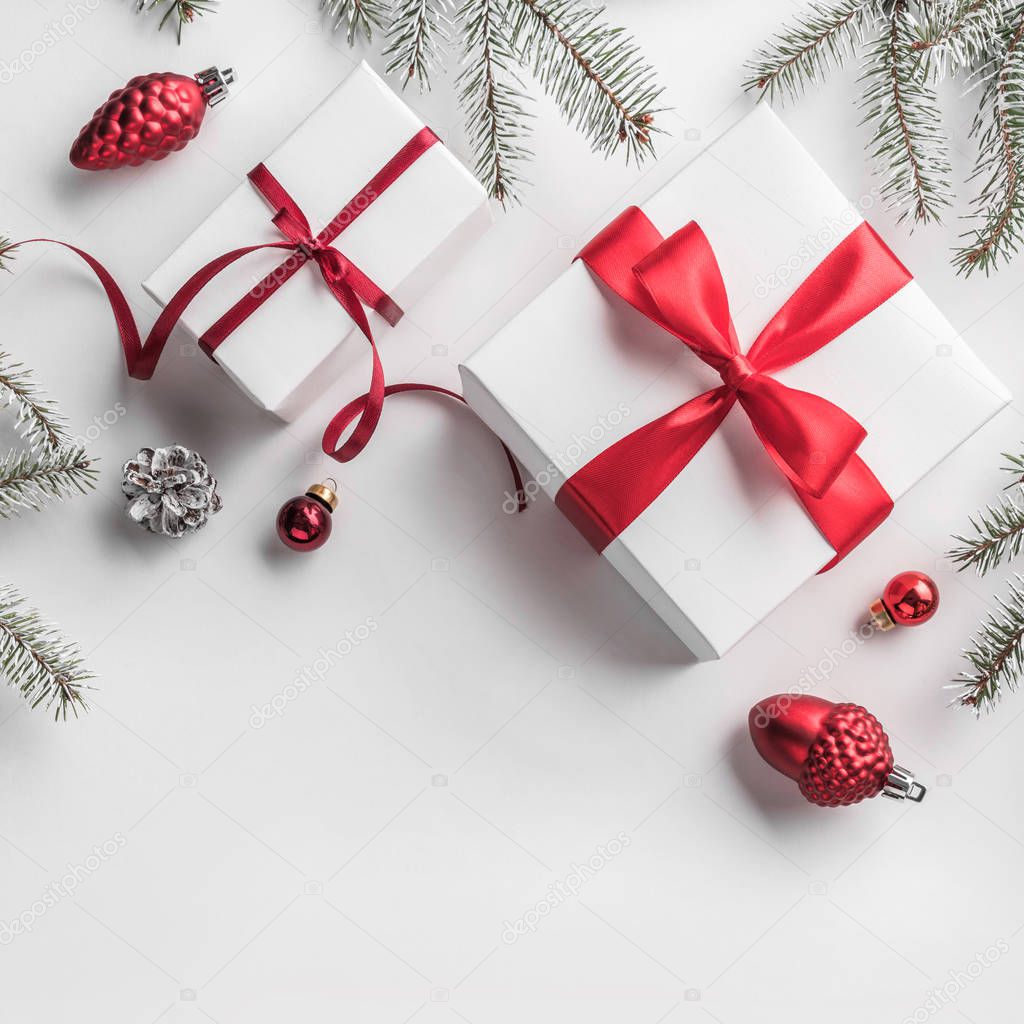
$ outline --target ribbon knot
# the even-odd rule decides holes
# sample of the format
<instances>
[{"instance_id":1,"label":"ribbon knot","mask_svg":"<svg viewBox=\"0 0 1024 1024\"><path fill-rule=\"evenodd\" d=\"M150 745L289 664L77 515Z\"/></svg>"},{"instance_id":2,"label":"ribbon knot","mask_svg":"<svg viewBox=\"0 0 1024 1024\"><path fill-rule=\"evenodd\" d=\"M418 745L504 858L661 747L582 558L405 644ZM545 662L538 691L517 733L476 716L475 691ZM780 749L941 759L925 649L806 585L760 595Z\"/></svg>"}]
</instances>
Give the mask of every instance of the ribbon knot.
<instances>
[{"instance_id":1,"label":"ribbon knot","mask_svg":"<svg viewBox=\"0 0 1024 1024\"><path fill-rule=\"evenodd\" d=\"M862 223L815 269L764 328L744 356L741 352L722 274L709 241L696 222L687 225L666 239L638 207L625 211L584 248L579 258L616 294L674 336L720 373L722 385L694 398L617 441L572 475L557 493L557 504L596 549L603 550L654 502L714 434L734 405L742 407L766 452L789 481L813 521L836 551L834 565L887 517L894 503L856 451L867 433L853 417L823 397L783 385L772 375L813 355L889 299L912 277L869 225Z\"/></svg>"},{"instance_id":2,"label":"ribbon knot","mask_svg":"<svg viewBox=\"0 0 1024 1024\"><path fill-rule=\"evenodd\" d=\"M757 372L748 358L741 354L735 354L723 365L719 371L725 386L734 392L739 391L745 381Z\"/></svg>"}]
</instances>

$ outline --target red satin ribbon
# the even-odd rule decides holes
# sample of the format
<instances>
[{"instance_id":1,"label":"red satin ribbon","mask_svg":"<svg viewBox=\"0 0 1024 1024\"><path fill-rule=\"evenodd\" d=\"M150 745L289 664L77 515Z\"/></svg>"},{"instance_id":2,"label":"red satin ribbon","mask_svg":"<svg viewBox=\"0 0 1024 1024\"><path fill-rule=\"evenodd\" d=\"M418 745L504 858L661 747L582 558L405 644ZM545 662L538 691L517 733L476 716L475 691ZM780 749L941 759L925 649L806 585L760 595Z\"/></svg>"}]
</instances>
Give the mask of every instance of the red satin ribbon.
<instances>
[{"instance_id":1,"label":"red satin ribbon","mask_svg":"<svg viewBox=\"0 0 1024 1024\"><path fill-rule=\"evenodd\" d=\"M212 359L218 346L309 261L314 262L331 292L366 338L371 348L371 375L369 391L337 414L323 435L323 451L343 464L354 459L366 446L378 425L384 400L392 394L408 390L434 391L464 402L460 395L431 385L410 384L385 387L385 374L364 306L364 302L394 327L404 314L395 302L331 243L440 139L426 126L413 136L314 238L308 220L295 201L264 164L257 165L247 177L274 210L273 222L287 240L233 249L199 269L167 303L144 343L128 303L112 275L91 254L57 239L31 238L10 248L42 241L59 245L77 254L96 275L112 308L129 375L137 379L150 379L172 332L195 297L225 269L251 253L270 249L291 250L287 259L217 320L199 339L200 346ZM519 471L509 451L505 447L523 509L523 489ZM342 435L354 420L357 424L346 442L339 446Z\"/></svg>"},{"instance_id":2,"label":"red satin ribbon","mask_svg":"<svg viewBox=\"0 0 1024 1024\"><path fill-rule=\"evenodd\" d=\"M642 211L634 207L628 209L586 246L579 258L619 296L676 337L721 374L722 385L696 397L617 442L575 473L560 489L555 502L598 551L603 550L666 489L713 434L736 403L744 409L767 452L789 480L811 518L837 554L822 571L838 563L888 516L894 503L867 465L855 453L866 433L863 427L837 406L819 396L785 386L769 376L808 357L884 303L911 280L911 275L868 224L860 225L823 260L761 332L745 356L740 349L720 269L707 238L694 222L665 240Z\"/></svg>"}]
</instances>

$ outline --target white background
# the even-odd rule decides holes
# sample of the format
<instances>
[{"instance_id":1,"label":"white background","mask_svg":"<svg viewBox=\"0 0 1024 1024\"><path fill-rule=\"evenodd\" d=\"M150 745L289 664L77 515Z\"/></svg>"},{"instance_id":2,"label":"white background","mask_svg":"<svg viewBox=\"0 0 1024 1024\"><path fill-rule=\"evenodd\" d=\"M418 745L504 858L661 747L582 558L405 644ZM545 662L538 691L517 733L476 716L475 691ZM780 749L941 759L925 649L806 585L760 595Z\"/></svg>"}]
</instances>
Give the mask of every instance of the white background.
<instances>
[{"instance_id":1,"label":"white background","mask_svg":"<svg viewBox=\"0 0 1024 1024\"><path fill-rule=\"evenodd\" d=\"M516 519L499 511L506 470L495 442L465 412L425 398L396 399L367 455L339 473L343 495L329 547L310 557L286 552L272 532L277 506L332 470L318 454L321 426L366 380L366 352L354 344L348 372L304 418L284 429L250 406L205 358L175 340L152 383L128 380L102 295L69 255L33 248L0 283L1 345L31 364L81 432L102 462L99 493L0 527L0 569L81 644L99 679L91 715L59 726L0 690L0 928L26 914L32 930L0 946L0 992L5 1018L30 1023L329 1021L506 1024L516 1021L746 1024L752 1020L1005 1022L1015 1010L1024 958L1024 821L1019 800L1024 694L981 721L945 707L962 646L1004 582L952 575L943 557L950 533L1002 486L998 454L1024 439L1018 403L901 501L894 515L840 570L813 580L721 662L696 665L616 574L543 502ZM322 29L313 0L229 0L176 44L125 0L34 0L5 6L0 61L37 46L34 64L0 87L0 229L15 237L44 234L77 241L112 268L147 326L155 312L138 283L349 71L356 56ZM798 3L615 0L611 13L634 30L668 86L659 161L640 171L598 161L544 100L537 104L535 187L382 345L391 378L454 383L459 362L562 270L582 241L628 200L642 200L747 110L741 62ZM886 723L898 758L931 787L921 807L878 800L838 812L814 808L756 757L746 734L746 711L756 699L796 686L820 662L818 694L863 702ZM143 169L87 177L66 164L68 145L100 99L137 72L198 69L216 62L237 67L240 83L186 152ZM990 279L957 280L946 261L956 226L913 234L881 212L871 219L982 358L1019 392L1022 263ZM176 544L144 533L120 517L119 466L141 446L174 442L199 448L218 474L226 508L202 534ZM871 192L851 70L782 116L852 199ZM930 626L843 647L886 578L909 566L932 571L944 592L941 614ZM450 83L440 79L432 94L407 99L464 155ZM593 857L598 870L515 942L504 932ZM969 105L949 95L956 173L969 170ZM89 864L75 891L41 912L36 900L70 870ZM72 35L40 46L50 23L72 10ZM289 693L280 714L254 721L252 709ZM322 673L316 659L329 649L347 652ZM109 841L117 851L97 866L91 851ZM302 672L315 681L296 697L291 685ZM944 984L948 1003L926 1002Z\"/></svg>"}]
</instances>

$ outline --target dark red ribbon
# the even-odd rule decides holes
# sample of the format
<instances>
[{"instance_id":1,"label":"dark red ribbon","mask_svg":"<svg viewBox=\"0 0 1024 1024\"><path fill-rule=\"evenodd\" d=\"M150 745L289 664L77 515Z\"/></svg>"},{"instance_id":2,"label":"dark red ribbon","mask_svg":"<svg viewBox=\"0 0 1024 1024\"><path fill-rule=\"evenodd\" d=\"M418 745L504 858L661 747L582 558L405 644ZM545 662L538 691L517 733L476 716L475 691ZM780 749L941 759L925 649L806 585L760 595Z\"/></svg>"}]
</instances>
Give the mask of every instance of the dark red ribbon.
<instances>
[{"instance_id":1,"label":"dark red ribbon","mask_svg":"<svg viewBox=\"0 0 1024 1024\"><path fill-rule=\"evenodd\" d=\"M745 356L741 353L720 268L705 234L692 222L666 240L638 207L628 209L586 246L579 258L620 297L676 337L721 374L722 385L692 399L615 443L576 472L560 489L555 502L598 551L603 550L666 489L713 434L736 403L744 409L767 452L789 480L808 513L837 554L825 570L839 562L887 517L894 503L856 451L867 432L841 408L819 396L785 386L770 375L813 355L881 305L911 280L911 275L868 224L862 224L843 240L808 277L762 331Z\"/></svg>"},{"instance_id":2,"label":"dark red ribbon","mask_svg":"<svg viewBox=\"0 0 1024 1024\"><path fill-rule=\"evenodd\" d=\"M277 179L262 162L249 173L249 180L274 210L273 222L287 240L238 248L220 256L198 270L168 301L144 343L128 303L112 275L90 254L58 239L36 238L20 242L16 246L39 242L57 244L77 254L97 276L112 308L129 375L137 379L151 379L173 329L197 295L226 268L254 252L271 249L290 250L288 258L228 310L198 339L201 347L212 359L218 346L309 261L317 266L328 288L365 337L371 348L371 378L368 393L348 405L333 419L323 435L323 451L339 462L349 462L364 449L378 425L384 401L389 395L408 390L430 391L463 401L460 395L443 388L422 384L385 386L385 375L364 303L394 327L404 315L399 306L331 243L408 170L410 166L440 140L432 130L425 127L414 135L315 237L303 211ZM518 469L506 447L518 493L522 496L522 484ZM355 428L344 444L340 444L343 431L355 421Z\"/></svg>"}]
</instances>

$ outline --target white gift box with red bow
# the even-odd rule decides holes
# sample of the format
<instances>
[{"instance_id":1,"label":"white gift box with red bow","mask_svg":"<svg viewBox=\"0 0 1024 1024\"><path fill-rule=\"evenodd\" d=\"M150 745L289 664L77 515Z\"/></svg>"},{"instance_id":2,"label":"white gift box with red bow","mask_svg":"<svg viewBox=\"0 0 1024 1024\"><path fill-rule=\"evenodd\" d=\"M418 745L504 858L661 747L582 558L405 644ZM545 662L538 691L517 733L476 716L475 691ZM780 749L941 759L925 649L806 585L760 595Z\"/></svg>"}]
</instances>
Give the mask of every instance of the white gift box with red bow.
<instances>
[{"instance_id":1,"label":"white gift box with red bow","mask_svg":"<svg viewBox=\"0 0 1024 1024\"><path fill-rule=\"evenodd\" d=\"M407 311L493 223L486 195L481 185L444 145L433 145L336 238L333 246ZM264 162L305 213L315 233L334 218L424 125L417 115L364 63L359 66ZM345 357L341 354L355 326L326 286L312 260L289 279L214 351L217 363L256 404L284 419L293 419L333 382ZM145 282L143 287L162 307L200 267L232 249L284 239L271 220L274 212L248 181L241 183ZM180 321L186 333L195 340L287 258L286 250L256 252L226 269L196 297ZM387 324L368 310L377 341L386 345Z\"/></svg>"},{"instance_id":2,"label":"white gift box with red bow","mask_svg":"<svg viewBox=\"0 0 1024 1024\"><path fill-rule=\"evenodd\" d=\"M581 466L634 431L723 381L678 339L628 306L579 261L461 367L466 399L552 499ZM605 547L603 553L699 659L718 658L835 555L739 407L734 406L716 432L655 500ZM742 353L824 258L862 223L879 201L875 194L851 204L766 106L759 106L643 205L642 210L666 238L693 220L704 230L720 265ZM975 356L913 280L845 332L801 362L771 375L783 384L824 397L851 415L868 431L857 452L895 501L1010 401L1009 393Z\"/></svg>"}]
</instances>

